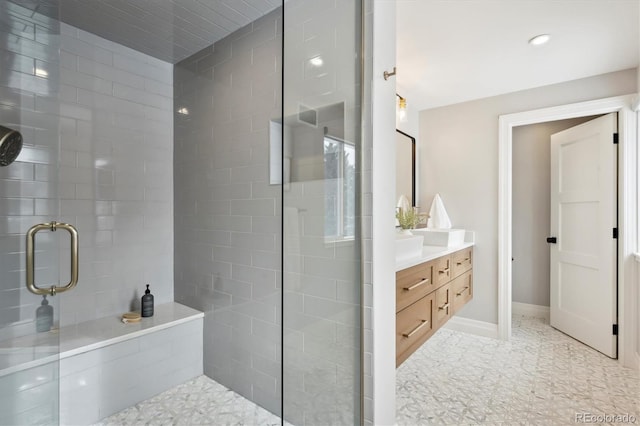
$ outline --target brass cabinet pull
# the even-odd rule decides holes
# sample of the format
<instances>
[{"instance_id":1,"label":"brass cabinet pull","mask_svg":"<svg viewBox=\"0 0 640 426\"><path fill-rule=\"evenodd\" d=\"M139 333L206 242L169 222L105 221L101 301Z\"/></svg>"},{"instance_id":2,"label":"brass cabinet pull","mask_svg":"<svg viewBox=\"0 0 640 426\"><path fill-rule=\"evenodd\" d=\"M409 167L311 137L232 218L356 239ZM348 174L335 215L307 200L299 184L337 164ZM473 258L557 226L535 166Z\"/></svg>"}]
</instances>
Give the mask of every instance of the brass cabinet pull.
<instances>
[{"instance_id":1,"label":"brass cabinet pull","mask_svg":"<svg viewBox=\"0 0 640 426\"><path fill-rule=\"evenodd\" d=\"M449 307L449 303L447 303L442 306L437 309L441 310L444 310L448 308Z\"/></svg>"},{"instance_id":2,"label":"brass cabinet pull","mask_svg":"<svg viewBox=\"0 0 640 426\"><path fill-rule=\"evenodd\" d=\"M409 338L416 333L430 322L427 320L421 320L421 324L408 333L403 333L402 336L406 338Z\"/></svg>"},{"instance_id":3,"label":"brass cabinet pull","mask_svg":"<svg viewBox=\"0 0 640 426\"><path fill-rule=\"evenodd\" d=\"M462 292L456 293L456 296L462 296L467 289L469 289L469 286L465 286L461 291Z\"/></svg>"},{"instance_id":4,"label":"brass cabinet pull","mask_svg":"<svg viewBox=\"0 0 640 426\"><path fill-rule=\"evenodd\" d=\"M437 271L440 273L438 274L444 274L449 272L449 268L445 268L445 269Z\"/></svg>"},{"instance_id":5,"label":"brass cabinet pull","mask_svg":"<svg viewBox=\"0 0 640 426\"><path fill-rule=\"evenodd\" d=\"M26 285L28 290L33 293L39 295L49 295L53 296L71 289L77 285L78 281L78 234L76 228L69 224L52 221L53 222L39 224L35 225L29 229L26 235ZM69 283L62 287L52 286L49 288L40 288L35 285L35 236L39 231L48 230L54 232L58 229L63 229L69 232L71 239L71 277Z\"/></svg>"},{"instance_id":6,"label":"brass cabinet pull","mask_svg":"<svg viewBox=\"0 0 640 426\"><path fill-rule=\"evenodd\" d=\"M415 289L429 282L430 281L429 278L423 278L422 280L417 283L412 285L408 287L404 287L403 290L408 291L414 290Z\"/></svg>"},{"instance_id":7,"label":"brass cabinet pull","mask_svg":"<svg viewBox=\"0 0 640 426\"><path fill-rule=\"evenodd\" d=\"M461 261L455 263L458 265L462 265L464 263L469 261L470 259L471 258L466 258Z\"/></svg>"}]
</instances>

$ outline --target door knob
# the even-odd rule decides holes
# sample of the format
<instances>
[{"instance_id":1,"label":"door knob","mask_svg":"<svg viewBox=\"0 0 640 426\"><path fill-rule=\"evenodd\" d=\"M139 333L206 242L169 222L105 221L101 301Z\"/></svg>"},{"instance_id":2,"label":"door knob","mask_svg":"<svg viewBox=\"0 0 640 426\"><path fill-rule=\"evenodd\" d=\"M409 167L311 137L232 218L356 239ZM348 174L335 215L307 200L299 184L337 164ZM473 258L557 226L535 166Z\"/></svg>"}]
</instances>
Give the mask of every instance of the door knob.
<instances>
[{"instance_id":1,"label":"door knob","mask_svg":"<svg viewBox=\"0 0 640 426\"><path fill-rule=\"evenodd\" d=\"M547 244L548 243L556 244L557 242L557 238L555 237L547 237L546 240Z\"/></svg>"}]
</instances>

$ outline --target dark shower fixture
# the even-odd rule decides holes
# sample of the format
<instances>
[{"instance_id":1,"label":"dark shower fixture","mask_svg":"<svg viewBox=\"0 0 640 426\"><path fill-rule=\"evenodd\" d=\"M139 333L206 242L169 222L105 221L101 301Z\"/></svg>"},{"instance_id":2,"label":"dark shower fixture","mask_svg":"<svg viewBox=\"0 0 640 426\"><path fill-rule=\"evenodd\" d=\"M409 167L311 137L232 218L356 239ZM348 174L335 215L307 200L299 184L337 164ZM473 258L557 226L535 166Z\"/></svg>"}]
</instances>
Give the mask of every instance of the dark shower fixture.
<instances>
[{"instance_id":1,"label":"dark shower fixture","mask_svg":"<svg viewBox=\"0 0 640 426\"><path fill-rule=\"evenodd\" d=\"M22 147L22 135L17 131L1 126L0 127L0 166L7 166L13 162L17 158L21 151Z\"/></svg>"}]
</instances>

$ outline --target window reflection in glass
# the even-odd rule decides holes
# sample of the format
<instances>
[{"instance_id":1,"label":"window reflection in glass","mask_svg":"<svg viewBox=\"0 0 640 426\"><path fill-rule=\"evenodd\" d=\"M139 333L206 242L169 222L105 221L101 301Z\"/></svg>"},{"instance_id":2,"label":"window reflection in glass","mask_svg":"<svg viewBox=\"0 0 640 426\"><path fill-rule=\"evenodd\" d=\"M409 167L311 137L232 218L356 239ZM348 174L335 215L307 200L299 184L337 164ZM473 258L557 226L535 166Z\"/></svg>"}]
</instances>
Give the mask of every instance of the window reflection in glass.
<instances>
[{"instance_id":1,"label":"window reflection in glass","mask_svg":"<svg viewBox=\"0 0 640 426\"><path fill-rule=\"evenodd\" d=\"M355 146L347 142L325 135L324 142L325 202L325 238L338 240L354 238L355 230Z\"/></svg>"}]
</instances>

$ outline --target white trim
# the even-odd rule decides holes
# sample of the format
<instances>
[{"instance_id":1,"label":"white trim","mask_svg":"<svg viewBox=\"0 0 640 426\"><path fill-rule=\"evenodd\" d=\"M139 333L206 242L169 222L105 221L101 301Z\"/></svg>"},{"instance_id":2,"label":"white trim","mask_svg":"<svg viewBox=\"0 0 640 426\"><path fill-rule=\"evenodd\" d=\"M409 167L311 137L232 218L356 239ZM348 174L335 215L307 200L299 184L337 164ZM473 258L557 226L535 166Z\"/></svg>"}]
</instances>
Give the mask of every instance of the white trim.
<instances>
[{"instance_id":1,"label":"white trim","mask_svg":"<svg viewBox=\"0 0 640 426\"><path fill-rule=\"evenodd\" d=\"M363 367L365 372L363 391L365 398L364 404L363 422L378 425L393 425L396 419L396 362L395 341L396 337L395 285L395 204L395 144L387 143L395 138L395 78L388 81L383 80L383 71L392 69L395 64L396 1L373 0L363 8L365 35L365 79L361 82L366 91L370 91L370 100L363 102L362 106L365 114L367 142L364 148L365 167L363 171L365 187L362 203L364 212L372 216L363 220L363 237L370 246L365 245L365 256L371 254L370 262L363 262L363 277L372 284L364 286L364 292L371 291L372 306L364 306L363 330L365 343L370 350L372 378L367 377L367 366ZM368 179L371 186L366 187ZM368 246L372 252L366 252Z\"/></svg>"},{"instance_id":2,"label":"white trim","mask_svg":"<svg viewBox=\"0 0 640 426\"><path fill-rule=\"evenodd\" d=\"M489 338L498 339L498 329L497 324L490 323L457 316L453 316L443 327L451 330L458 331Z\"/></svg>"},{"instance_id":3,"label":"white trim","mask_svg":"<svg viewBox=\"0 0 640 426\"><path fill-rule=\"evenodd\" d=\"M512 129L517 126L616 112L619 112L619 229L621 237L618 241L618 324L620 332L618 342L618 356L624 366L629 366L634 363L633 350L631 343L635 342L636 326L633 321L633 288L629 283L633 282L632 254L637 250L638 229L637 218L638 214L637 197L637 160L636 113L630 110L635 94L546 108L499 116L499 182L498 195L499 199L498 298L498 330L499 338L509 341L511 334L512 293L511 273L512 239Z\"/></svg>"},{"instance_id":4,"label":"white trim","mask_svg":"<svg viewBox=\"0 0 640 426\"><path fill-rule=\"evenodd\" d=\"M550 315L550 307L546 306L530 304L517 302L512 302L512 314L538 318L546 320L548 323Z\"/></svg>"}]
</instances>

